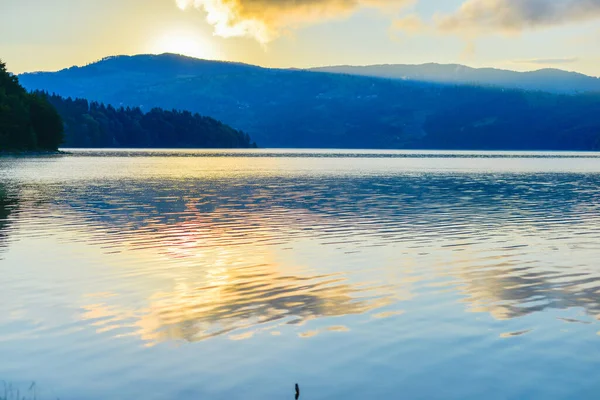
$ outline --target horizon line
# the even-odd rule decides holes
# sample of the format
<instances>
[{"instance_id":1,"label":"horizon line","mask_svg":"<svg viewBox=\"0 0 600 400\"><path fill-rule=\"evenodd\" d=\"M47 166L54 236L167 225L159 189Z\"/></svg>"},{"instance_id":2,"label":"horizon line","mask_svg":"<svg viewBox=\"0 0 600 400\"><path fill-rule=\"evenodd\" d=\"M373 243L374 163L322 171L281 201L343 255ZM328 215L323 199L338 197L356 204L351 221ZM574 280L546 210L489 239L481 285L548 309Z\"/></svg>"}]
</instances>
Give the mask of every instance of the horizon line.
<instances>
[{"instance_id":1,"label":"horizon line","mask_svg":"<svg viewBox=\"0 0 600 400\"><path fill-rule=\"evenodd\" d=\"M552 67L532 69L522 71L511 69L501 68L490 66L475 67L470 65L458 63L444 63L434 62L416 63L412 64L408 63L386 63L364 64L339 64L303 67L296 67L292 66L284 67L271 67L239 61L204 58L178 53L166 52L161 53L146 53L124 54L118 54L106 56L80 65L75 64L55 70L36 70L13 73L18 76L21 75L41 73L54 73L66 70L72 68L82 68L115 58L124 57L157 56L162 56L171 55L201 61L243 65L247 66L273 70L294 70L307 71L331 68L342 68L346 67L355 68L378 67L391 66L413 66L417 67L430 65L447 66L456 66L469 68L475 70L484 70L488 69L505 72L512 72L521 74L535 72L551 70L577 74L591 78L600 79L600 76L589 75L579 71Z\"/></svg>"}]
</instances>

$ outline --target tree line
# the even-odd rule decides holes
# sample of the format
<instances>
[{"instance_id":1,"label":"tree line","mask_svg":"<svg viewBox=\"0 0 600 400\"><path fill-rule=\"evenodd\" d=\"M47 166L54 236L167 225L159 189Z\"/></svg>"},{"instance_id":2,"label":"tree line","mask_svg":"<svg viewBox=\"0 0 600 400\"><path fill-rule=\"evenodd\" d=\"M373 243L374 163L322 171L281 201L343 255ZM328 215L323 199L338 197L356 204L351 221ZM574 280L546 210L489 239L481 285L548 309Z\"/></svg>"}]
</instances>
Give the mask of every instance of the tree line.
<instances>
[{"instance_id":1,"label":"tree line","mask_svg":"<svg viewBox=\"0 0 600 400\"><path fill-rule=\"evenodd\" d=\"M21 86L17 77L7 71L5 63L0 60L0 150L19 151L46 150L50 151L57 150L63 139L63 123L59 114L46 98L38 93L29 93Z\"/></svg>"},{"instance_id":2,"label":"tree line","mask_svg":"<svg viewBox=\"0 0 600 400\"><path fill-rule=\"evenodd\" d=\"M154 108L145 114L140 107L116 107L97 102L79 98L64 98L58 95L37 91L35 95L45 99L54 106L64 121L65 134L64 147L71 148L249 148L256 147L249 135L212 118L187 111L169 110Z\"/></svg>"}]
</instances>

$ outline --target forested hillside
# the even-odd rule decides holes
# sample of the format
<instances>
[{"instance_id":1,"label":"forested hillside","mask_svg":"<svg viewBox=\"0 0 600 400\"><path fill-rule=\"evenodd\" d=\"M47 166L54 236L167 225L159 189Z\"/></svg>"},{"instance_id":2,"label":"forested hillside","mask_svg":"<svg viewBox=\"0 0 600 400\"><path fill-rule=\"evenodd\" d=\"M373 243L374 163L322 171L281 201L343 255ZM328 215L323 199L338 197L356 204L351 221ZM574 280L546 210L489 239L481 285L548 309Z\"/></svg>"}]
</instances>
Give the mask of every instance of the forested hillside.
<instances>
[{"instance_id":1,"label":"forested hillside","mask_svg":"<svg viewBox=\"0 0 600 400\"><path fill-rule=\"evenodd\" d=\"M7 71L5 63L0 60L0 151L20 151L43 150L50 151L57 150L63 138L63 125L59 115L43 96L29 93L21 86L17 77Z\"/></svg>"},{"instance_id":2,"label":"forested hillside","mask_svg":"<svg viewBox=\"0 0 600 400\"><path fill-rule=\"evenodd\" d=\"M546 91L552 93L561 93L570 94L590 92L600 92L600 78L588 76L583 74L555 69L542 69L534 71L521 72L491 68L474 68L457 64L430 64L411 65L393 64L362 66L335 66L314 68L313 71L345 74L393 79L408 80L434 83L455 84L466 84L498 87L502 88Z\"/></svg>"},{"instance_id":3,"label":"forested hillside","mask_svg":"<svg viewBox=\"0 0 600 400\"><path fill-rule=\"evenodd\" d=\"M145 113L138 107L115 107L96 102L89 102L84 99L71 99L36 91L35 96L46 98L59 112L65 122L65 138L64 147L110 148L114 147L135 148L241 148L256 147L248 135L209 117L205 117L188 111L164 110L156 107Z\"/></svg>"},{"instance_id":4,"label":"forested hillside","mask_svg":"<svg viewBox=\"0 0 600 400\"><path fill-rule=\"evenodd\" d=\"M149 110L155 107L183 109L211 116L248 133L263 147L336 148L392 148L514 150L600 150L600 93L571 95L476 86L417 82L296 70L275 70L246 65L201 60L169 54L112 57L85 67L76 67L54 73L22 74L21 79L31 89L41 89L67 96L84 97L116 106L129 106Z\"/></svg>"}]
</instances>

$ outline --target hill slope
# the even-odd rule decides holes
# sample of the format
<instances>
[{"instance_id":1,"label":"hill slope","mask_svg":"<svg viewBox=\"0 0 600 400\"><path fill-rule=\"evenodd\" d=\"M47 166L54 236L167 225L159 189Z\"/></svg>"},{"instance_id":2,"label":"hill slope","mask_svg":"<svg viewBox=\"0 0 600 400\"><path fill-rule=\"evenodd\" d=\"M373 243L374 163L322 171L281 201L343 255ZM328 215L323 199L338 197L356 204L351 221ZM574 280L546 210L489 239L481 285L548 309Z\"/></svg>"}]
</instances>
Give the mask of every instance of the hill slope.
<instances>
[{"instance_id":1,"label":"hill slope","mask_svg":"<svg viewBox=\"0 0 600 400\"><path fill-rule=\"evenodd\" d=\"M144 114L138 107L116 108L95 102L89 102L84 99L66 99L57 95L49 95L43 92L37 92L36 95L45 99L57 109L65 124L65 139L61 147L74 148L222 148L247 148L256 147L247 134L236 130L216 120L186 111L166 110L155 108Z\"/></svg>"},{"instance_id":2,"label":"hill slope","mask_svg":"<svg viewBox=\"0 0 600 400\"><path fill-rule=\"evenodd\" d=\"M544 91L556 93L600 92L600 78L592 77L578 73L554 69L544 69L528 72L520 72L490 68L471 68L463 65L453 64L435 64L431 63L419 65L405 65L399 64L391 65L353 66L335 66L311 69L315 71L394 79L413 80L417 81L452 84L468 84L489 85L507 88Z\"/></svg>"},{"instance_id":3,"label":"hill slope","mask_svg":"<svg viewBox=\"0 0 600 400\"><path fill-rule=\"evenodd\" d=\"M86 67L76 67L53 73L24 74L19 78L27 88L45 90L65 96L82 97L118 106L141 106L146 112L154 107L184 109L211 116L248 133L263 147L496 149L592 150L600 148L600 94L571 96L469 86L454 86L297 70L266 69L248 65L201 60L168 54L112 57Z\"/></svg>"}]
</instances>

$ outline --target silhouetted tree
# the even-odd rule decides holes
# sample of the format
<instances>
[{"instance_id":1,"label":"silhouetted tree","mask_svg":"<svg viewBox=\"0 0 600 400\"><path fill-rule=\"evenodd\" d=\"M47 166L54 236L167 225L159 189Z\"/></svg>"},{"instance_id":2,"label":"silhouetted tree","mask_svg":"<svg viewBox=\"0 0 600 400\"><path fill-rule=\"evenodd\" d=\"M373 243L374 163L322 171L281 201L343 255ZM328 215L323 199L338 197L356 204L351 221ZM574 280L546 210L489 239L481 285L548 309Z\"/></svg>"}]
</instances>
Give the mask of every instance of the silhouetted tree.
<instances>
[{"instance_id":1,"label":"silhouetted tree","mask_svg":"<svg viewBox=\"0 0 600 400\"><path fill-rule=\"evenodd\" d=\"M33 92L33 96L45 99L56 108L64 121L65 129L65 147L89 147L93 148L106 147L137 148L240 148L256 147L248 134L237 130L214 119L186 111L170 110L154 108L145 114L139 107L121 107L117 109L110 105L79 99L65 98L43 92Z\"/></svg>"},{"instance_id":2,"label":"silhouetted tree","mask_svg":"<svg viewBox=\"0 0 600 400\"><path fill-rule=\"evenodd\" d=\"M56 150L62 141L63 125L61 118L52 105L43 97L36 94L30 94L20 85L17 77L7 71L5 62L0 61L0 150Z\"/></svg>"}]
</instances>

